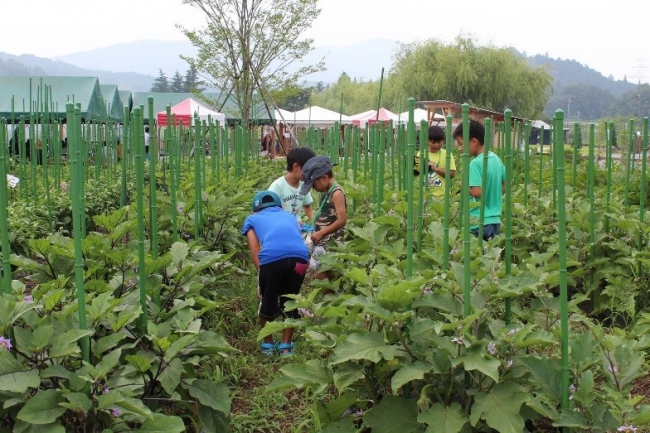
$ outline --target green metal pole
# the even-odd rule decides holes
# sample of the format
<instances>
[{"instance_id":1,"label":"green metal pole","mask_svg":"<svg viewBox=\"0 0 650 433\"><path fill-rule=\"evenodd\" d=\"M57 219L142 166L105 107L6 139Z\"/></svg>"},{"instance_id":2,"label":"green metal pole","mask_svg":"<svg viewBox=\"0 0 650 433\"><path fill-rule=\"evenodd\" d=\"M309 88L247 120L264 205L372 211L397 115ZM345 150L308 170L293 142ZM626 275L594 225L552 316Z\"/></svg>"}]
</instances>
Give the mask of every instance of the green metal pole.
<instances>
[{"instance_id":1,"label":"green metal pole","mask_svg":"<svg viewBox=\"0 0 650 433\"><path fill-rule=\"evenodd\" d=\"M624 198L624 203L626 207L629 206L630 177L631 173L631 160L633 149L634 120L630 118L629 125L629 130L628 149L626 157L626 168Z\"/></svg>"},{"instance_id":2,"label":"green metal pole","mask_svg":"<svg viewBox=\"0 0 650 433\"><path fill-rule=\"evenodd\" d=\"M147 329L148 314L146 282L145 238L144 219L144 167L145 163L144 146L144 136L142 107L136 107L133 111L133 120L132 125L133 131L135 158L136 188L136 197L137 219L138 251L139 289L142 312L140 319L140 325L143 336Z\"/></svg>"},{"instance_id":3,"label":"green metal pole","mask_svg":"<svg viewBox=\"0 0 650 433\"><path fill-rule=\"evenodd\" d=\"M595 196L594 184L595 172L595 125L592 123L589 128L589 155L587 179L587 197L589 204L589 221L591 221L589 232L589 263L592 263L595 258ZM600 305L600 290L593 287L595 279L595 273L593 270L590 275L590 285L593 289L592 294L592 308L596 311Z\"/></svg>"},{"instance_id":4,"label":"green metal pole","mask_svg":"<svg viewBox=\"0 0 650 433\"><path fill-rule=\"evenodd\" d=\"M197 116L194 120L195 131L194 152L194 164L195 204L194 212L195 218L195 240L199 240L200 236L202 195L201 190L201 163L200 156L201 152L200 131L200 120ZM240 158L237 158L237 162L241 168Z\"/></svg>"},{"instance_id":5,"label":"green metal pole","mask_svg":"<svg viewBox=\"0 0 650 433\"><path fill-rule=\"evenodd\" d=\"M449 270L449 249L449 234L450 212L450 194L451 186L450 169L453 143L452 128L453 117L449 115L446 118L446 126L445 130L446 138L445 143L446 147L445 174L445 192L443 218L443 270Z\"/></svg>"},{"instance_id":6,"label":"green metal pole","mask_svg":"<svg viewBox=\"0 0 650 433\"><path fill-rule=\"evenodd\" d=\"M613 136L614 129L613 122L609 122L609 125L607 137L607 173L606 196L606 206L604 227L605 233L609 233L609 223L610 221L609 216L611 195L612 173L612 158Z\"/></svg>"},{"instance_id":7,"label":"green metal pole","mask_svg":"<svg viewBox=\"0 0 650 433\"><path fill-rule=\"evenodd\" d=\"M544 131L544 125L540 126L539 150L539 160L538 183L538 198L541 198L542 192L542 184L543 178L542 179L543 170L543 153Z\"/></svg>"},{"instance_id":8,"label":"green metal pole","mask_svg":"<svg viewBox=\"0 0 650 433\"><path fill-rule=\"evenodd\" d=\"M381 215L382 211L385 177L385 156L386 148L385 143L388 132L384 124L382 124L379 129L379 142L378 144L379 154L377 175L378 181L376 210L375 214L377 216ZM392 122L389 129L392 133ZM418 250L420 247L420 243L418 243Z\"/></svg>"},{"instance_id":9,"label":"green metal pole","mask_svg":"<svg viewBox=\"0 0 650 433\"><path fill-rule=\"evenodd\" d=\"M10 259L9 232L8 227L8 215L7 208L8 204L7 195L7 167L6 163L7 155L7 138L6 133L7 131L5 118L0 118L0 191L2 192L0 195L0 234L2 253L2 285L0 288L0 295L11 293L11 285L12 277Z\"/></svg>"},{"instance_id":10,"label":"green metal pole","mask_svg":"<svg viewBox=\"0 0 650 433\"><path fill-rule=\"evenodd\" d=\"M487 176L489 153L493 147L492 140L493 142L493 123L491 118L486 118L484 122L485 130L483 153L482 155L483 161L483 167L481 183L482 189L481 200L479 206L478 235L478 245L482 252L483 249L484 224L485 206L486 202L483 198L485 197L484 193L487 186ZM469 170L466 175L469 176ZM499 131L499 137L501 134ZM468 189L468 195L469 193L469 187Z\"/></svg>"},{"instance_id":11,"label":"green metal pole","mask_svg":"<svg viewBox=\"0 0 650 433\"><path fill-rule=\"evenodd\" d=\"M464 278L463 285L464 315L465 317L469 316L471 311L471 283L470 279L471 255L470 231L469 198L469 105L465 102L462 106L463 140L462 163L462 175L461 200L464 204L462 212L462 222L464 254Z\"/></svg>"},{"instance_id":12,"label":"green metal pole","mask_svg":"<svg viewBox=\"0 0 650 433\"><path fill-rule=\"evenodd\" d=\"M560 284L560 320L561 342L561 369L562 407L565 411L569 409L569 337L568 314L567 272L566 265L567 260L566 217L566 206L564 147L563 138L562 134L555 133L554 138L554 145L557 155L558 208L557 206L559 231L559 262ZM555 131L561 131L564 123L564 114L562 110L555 111L554 126Z\"/></svg>"},{"instance_id":13,"label":"green metal pole","mask_svg":"<svg viewBox=\"0 0 650 433\"><path fill-rule=\"evenodd\" d=\"M429 158L428 137L428 129L425 123L427 122L422 122L420 126L420 148L419 152L420 156L420 172L418 186L418 199L417 214L416 216L418 221L417 240L417 251L421 253L421 246L423 238L423 228L424 200L426 192L428 189Z\"/></svg>"},{"instance_id":14,"label":"green metal pole","mask_svg":"<svg viewBox=\"0 0 650 433\"><path fill-rule=\"evenodd\" d=\"M647 177L646 171L647 165L648 139L648 132L649 120L647 116L643 120L642 152L641 171L640 192L639 215L639 220L641 224L641 227L644 227L645 217L645 209ZM639 233L638 244L638 250L642 252L644 243L644 232L642 229ZM641 267L641 262L639 262L639 274Z\"/></svg>"},{"instance_id":15,"label":"green metal pole","mask_svg":"<svg viewBox=\"0 0 650 433\"><path fill-rule=\"evenodd\" d=\"M126 177L127 163L127 144L131 141L126 139L129 137L129 121L130 117L129 108L125 106L124 109L124 121L122 130L121 145L121 182L120 205L122 207L126 206L127 202L127 188L126 183L127 175ZM68 125L68 132L70 131L70 127Z\"/></svg>"},{"instance_id":16,"label":"green metal pole","mask_svg":"<svg viewBox=\"0 0 650 433\"><path fill-rule=\"evenodd\" d=\"M153 260L157 260L159 256L158 235L157 193L157 184L156 173L157 161L159 154L159 149L157 145L157 140L152 138L149 151L149 189L150 211L150 219L149 224L151 240L150 242L151 254ZM148 111L149 125L151 136L159 137L160 133L156 133L154 106L154 100L153 96L148 96ZM153 295L155 304L160 307L160 290L156 290Z\"/></svg>"},{"instance_id":17,"label":"green metal pole","mask_svg":"<svg viewBox=\"0 0 650 433\"><path fill-rule=\"evenodd\" d=\"M508 109L504 112L505 118L504 132L505 136L505 166L506 178L505 201L505 271L506 275L512 275L512 189L513 167L513 146L511 133L512 111ZM505 323L510 325L512 312L511 298L507 297L505 304ZM484 167L484 173L488 170Z\"/></svg>"},{"instance_id":18,"label":"green metal pole","mask_svg":"<svg viewBox=\"0 0 650 433\"><path fill-rule=\"evenodd\" d=\"M73 103L69 102L66 105L66 110L68 130L68 148L70 163L70 186L73 226L73 237L75 253L75 280L78 309L79 328L86 331L87 327L85 306L86 308L84 281L84 271L82 247L82 237L80 199L79 195L80 185L84 180L80 176L80 171L77 169L81 152L81 139L78 126L75 122L80 116L79 109L75 107ZM80 339L80 346L82 358L85 362L89 362L89 339L87 336Z\"/></svg>"},{"instance_id":19,"label":"green metal pole","mask_svg":"<svg viewBox=\"0 0 650 433\"><path fill-rule=\"evenodd\" d=\"M530 130L531 126L530 121L526 121L524 128L524 166L524 207L526 207L528 203L528 189L530 181L530 175L529 177L530 167Z\"/></svg>"},{"instance_id":20,"label":"green metal pole","mask_svg":"<svg viewBox=\"0 0 650 433\"><path fill-rule=\"evenodd\" d=\"M578 123L574 123L574 127L573 138L572 142L573 144L572 173L572 187L574 191L577 185L577 168L579 159L578 158L578 153L580 144L579 141L579 134L580 126Z\"/></svg>"},{"instance_id":21,"label":"green metal pole","mask_svg":"<svg viewBox=\"0 0 650 433\"><path fill-rule=\"evenodd\" d=\"M406 277L409 278L412 276L413 260L413 243L414 237L413 232L414 210L414 195L413 174L411 173L407 178L407 242L406 246L407 252ZM415 127L414 116L415 98L409 98L408 103L409 116L408 127L407 159L413 162L415 146Z\"/></svg>"}]
</instances>

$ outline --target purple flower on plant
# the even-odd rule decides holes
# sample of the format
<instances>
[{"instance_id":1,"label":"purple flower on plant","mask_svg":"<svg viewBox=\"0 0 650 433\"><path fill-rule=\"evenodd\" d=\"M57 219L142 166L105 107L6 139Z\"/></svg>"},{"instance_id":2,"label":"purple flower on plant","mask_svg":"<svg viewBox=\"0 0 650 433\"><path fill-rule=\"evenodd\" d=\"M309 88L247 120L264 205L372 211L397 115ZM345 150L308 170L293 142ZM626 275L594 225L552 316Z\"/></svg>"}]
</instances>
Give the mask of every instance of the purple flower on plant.
<instances>
[{"instance_id":1,"label":"purple flower on plant","mask_svg":"<svg viewBox=\"0 0 650 433\"><path fill-rule=\"evenodd\" d=\"M33 297L30 295L26 295L25 297L24 295L23 301L29 304L33 303Z\"/></svg>"},{"instance_id":2,"label":"purple flower on plant","mask_svg":"<svg viewBox=\"0 0 650 433\"><path fill-rule=\"evenodd\" d=\"M205 284L206 280L204 277L201 277L200 280L201 284Z\"/></svg>"},{"instance_id":3,"label":"purple flower on plant","mask_svg":"<svg viewBox=\"0 0 650 433\"><path fill-rule=\"evenodd\" d=\"M625 426L621 426L616 430L619 432L633 433L637 431L637 428L631 425L623 425Z\"/></svg>"},{"instance_id":4,"label":"purple flower on plant","mask_svg":"<svg viewBox=\"0 0 650 433\"><path fill-rule=\"evenodd\" d=\"M110 392L110 388L108 387L104 387L102 391L102 394L108 394Z\"/></svg>"},{"instance_id":5,"label":"purple flower on plant","mask_svg":"<svg viewBox=\"0 0 650 433\"><path fill-rule=\"evenodd\" d=\"M12 348L11 340L7 338L3 337L0 337L0 346L4 347L4 349L9 350Z\"/></svg>"},{"instance_id":6,"label":"purple flower on plant","mask_svg":"<svg viewBox=\"0 0 650 433\"><path fill-rule=\"evenodd\" d=\"M514 363L515 362L511 359L507 361L506 365L506 369L510 369Z\"/></svg>"},{"instance_id":7,"label":"purple flower on plant","mask_svg":"<svg viewBox=\"0 0 650 433\"><path fill-rule=\"evenodd\" d=\"M515 329L511 329L507 334L508 336L512 336L518 332L519 328L513 328Z\"/></svg>"},{"instance_id":8,"label":"purple flower on plant","mask_svg":"<svg viewBox=\"0 0 650 433\"><path fill-rule=\"evenodd\" d=\"M492 355L495 356L497 353L496 343L494 341L490 341L490 342L487 347L488 352Z\"/></svg>"},{"instance_id":9,"label":"purple flower on plant","mask_svg":"<svg viewBox=\"0 0 650 433\"><path fill-rule=\"evenodd\" d=\"M455 343L459 345L463 345L463 341L462 338L457 337L453 337L452 340L453 343Z\"/></svg>"},{"instance_id":10,"label":"purple flower on plant","mask_svg":"<svg viewBox=\"0 0 650 433\"><path fill-rule=\"evenodd\" d=\"M433 293L431 289L427 287L426 286L423 290L423 295L431 295Z\"/></svg>"},{"instance_id":11,"label":"purple flower on plant","mask_svg":"<svg viewBox=\"0 0 650 433\"><path fill-rule=\"evenodd\" d=\"M612 363L611 362L608 368L609 371L614 374L618 372L618 369L616 364Z\"/></svg>"},{"instance_id":12,"label":"purple flower on plant","mask_svg":"<svg viewBox=\"0 0 650 433\"><path fill-rule=\"evenodd\" d=\"M178 205L177 207L177 211L179 212L183 212L184 206L182 205Z\"/></svg>"},{"instance_id":13,"label":"purple flower on plant","mask_svg":"<svg viewBox=\"0 0 650 433\"><path fill-rule=\"evenodd\" d=\"M314 317L314 314L312 312L305 308L298 308L298 312L304 317L308 317L310 318Z\"/></svg>"},{"instance_id":14,"label":"purple flower on plant","mask_svg":"<svg viewBox=\"0 0 650 433\"><path fill-rule=\"evenodd\" d=\"M118 418L121 414L121 411L118 409L112 409L110 410L111 416Z\"/></svg>"}]
</instances>

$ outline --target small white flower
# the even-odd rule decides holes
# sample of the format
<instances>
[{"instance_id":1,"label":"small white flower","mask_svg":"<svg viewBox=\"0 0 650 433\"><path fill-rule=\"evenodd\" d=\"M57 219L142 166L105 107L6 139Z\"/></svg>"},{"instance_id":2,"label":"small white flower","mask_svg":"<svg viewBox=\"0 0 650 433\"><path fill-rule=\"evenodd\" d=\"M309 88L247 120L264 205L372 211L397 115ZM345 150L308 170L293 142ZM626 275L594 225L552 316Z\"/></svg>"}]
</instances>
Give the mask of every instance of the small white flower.
<instances>
[{"instance_id":1,"label":"small white flower","mask_svg":"<svg viewBox=\"0 0 650 433\"><path fill-rule=\"evenodd\" d=\"M496 345L494 341L490 341L490 342L487 347L488 352L493 356L497 354L497 350Z\"/></svg>"},{"instance_id":2,"label":"small white flower","mask_svg":"<svg viewBox=\"0 0 650 433\"><path fill-rule=\"evenodd\" d=\"M510 369L514 363L515 362L511 359L507 361L506 365L506 369Z\"/></svg>"},{"instance_id":3,"label":"small white flower","mask_svg":"<svg viewBox=\"0 0 650 433\"><path fill-rule=\"evenodd\" d=\"M608 365L608 370L612 373L617 373L618 371L617 365L613 363L610 363L609 367Z\"/></svg>"},{"instance_id":4,"label":"small white flower","mask_svg":"<svg viewBox=\"0 0 650 433\"><path fill-rule=\"evenodd\" d=\"M519 328L513 328L515 329L511 329L507 334L508 336L512 336L518 332Z\"/></svg>"},{"instance_id":5,"label":"small white flower","mask_svg":"<svg viewBox=\"0 0 650 433\"><path fill-rule=\"evenodd\" d=\"M457 337L453 337L452 340L452 342L460 345L463 345L463 341L462 339Z\"/></svg>"},{"instance_id":6,"label":"small white flower","mask_svg":"<svg viewBox=\"0 0 650 433\"><path fill-rule=\"evenodd\" d=\"M424 288L423 291L423 295L429 295L433 293L431 289L427 288Z\"/></svg>"},{"instance_id":7,"label":"small white flower","mask_svg":"<svg viewBox=\"0 0 650 433\"><path fill-rule=\"evenodd\" d=\"M625 426L621 426L616 430L619 432L633 433L637 431L637 428L631 425L623 425Z\"/></svg>"}]
</instances>

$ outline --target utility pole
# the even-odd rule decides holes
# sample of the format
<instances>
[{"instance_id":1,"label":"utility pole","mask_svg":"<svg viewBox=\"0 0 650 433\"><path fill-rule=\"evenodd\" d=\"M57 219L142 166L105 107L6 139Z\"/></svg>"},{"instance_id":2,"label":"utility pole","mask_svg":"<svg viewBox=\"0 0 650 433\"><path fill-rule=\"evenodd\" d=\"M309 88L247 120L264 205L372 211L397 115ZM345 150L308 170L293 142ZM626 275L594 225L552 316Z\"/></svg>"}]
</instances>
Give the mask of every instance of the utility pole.
<instances>
[{"instance_id":1,"label":"utility pole","mask_svg":"<svg viewBox=\"0 0 650 433\"><path fill-rule=\"evenodd\" d=\"M635 94L635 98L638 98L638 112L639 122L641 119L641 109L642 103L641 84L642 80L644 81L648 78L645 74L645 67L643 64L643 59L636 59L637 65L634 67L635 71L635 75L629 77L637 80L637 89Z\"/></svg>"}]
</instances>

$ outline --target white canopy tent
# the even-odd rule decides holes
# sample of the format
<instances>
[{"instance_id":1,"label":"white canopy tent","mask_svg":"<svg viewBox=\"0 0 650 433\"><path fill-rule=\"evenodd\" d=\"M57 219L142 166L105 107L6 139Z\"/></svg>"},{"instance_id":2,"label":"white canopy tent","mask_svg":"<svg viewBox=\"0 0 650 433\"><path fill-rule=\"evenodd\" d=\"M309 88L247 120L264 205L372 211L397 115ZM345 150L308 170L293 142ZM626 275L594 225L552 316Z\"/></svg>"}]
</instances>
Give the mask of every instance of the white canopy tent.
<instances>
[{"instance_id":1,"label":"white canopy tent","mask_svg":"<svg viewBox=\"0 0 650 433\"><path fill-rule=\"evenodd\" d=\"M352 120L349 116L330 110L317 106L313 106L292 113L286 111L285 120L288 125L294 127L306 127L313 126L319 128L325 128L334 126L335 122L339 122L339 124L351 124ZM276 120L280 120L278 116L276 116Z\"/></svg>"},{"instance_id":2,"label":"white canopy tent","mask_svg":"<svg viewBox=\"0 0 650 433\"><path fill-rule=\"evenodd\" d=\"M430 120L426 117L428 116L427 110L420 108L414 108L414 120L416 124L416 128L419 129L420 127L420 122L424 120L428 122ZM399 123L408 124L409 113L408 111L399 114ZM438 113L434 113L433 118L434 122L444 122L445 120L444 116Z\"/></svg>"}]
</instances>

